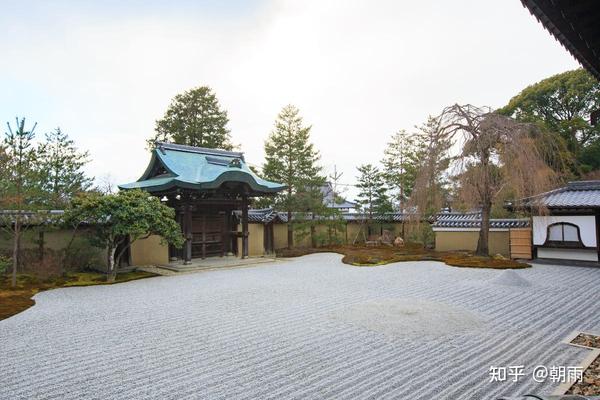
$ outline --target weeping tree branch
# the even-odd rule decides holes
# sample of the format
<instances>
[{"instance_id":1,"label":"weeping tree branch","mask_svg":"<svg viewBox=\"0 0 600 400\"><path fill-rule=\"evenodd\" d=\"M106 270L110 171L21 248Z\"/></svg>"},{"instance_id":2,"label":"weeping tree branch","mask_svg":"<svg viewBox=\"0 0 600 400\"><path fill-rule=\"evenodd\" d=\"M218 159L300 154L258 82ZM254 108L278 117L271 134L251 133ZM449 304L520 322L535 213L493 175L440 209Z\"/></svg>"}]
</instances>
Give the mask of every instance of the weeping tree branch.
<instances>
[{"instance_id":1,"label":"weeping tree branch","mask_svg":"<svg viewBox=\"0 0 600 400\"><path fill-rule=\"evenodd\" d=\"M436 119L436 136L438 142L447 141L460 147L452 173L458 184L458 195L468 206L481 208L482 220L477 250L478 255L487 256L489 252L489 229L492 207L502 193L506 192L517 198L527 197L544 191L557 185L562 178L561 169L555 166L568 166L568 161L563 159L555 152L556 146L550 135L544 133L531 124L521 123L495 112L490 108L455 104L445 108ZM421 175L428 176L436 172L430 167L436 163L432 159L421 170ZM427 157L436 157L436 151L431 151ZM417 179L418 184L423 185L424 178Z\"/></svg>"}]
</instances>

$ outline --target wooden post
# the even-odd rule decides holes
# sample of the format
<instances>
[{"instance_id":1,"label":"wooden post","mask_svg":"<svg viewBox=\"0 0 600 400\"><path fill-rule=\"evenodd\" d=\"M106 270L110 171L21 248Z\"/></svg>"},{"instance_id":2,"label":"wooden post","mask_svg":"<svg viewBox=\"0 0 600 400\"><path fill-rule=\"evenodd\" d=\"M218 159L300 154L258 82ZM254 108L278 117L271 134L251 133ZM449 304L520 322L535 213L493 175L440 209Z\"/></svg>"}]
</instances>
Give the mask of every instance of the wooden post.
<instances>
[{"instance_id":1,"label":"wooden post","mask_svg":"<svg viewBox=\"0 0 600 400\"><path fill-rule=\"evenodd\" d=\"M206 233L206 226L207 228L206 221L206 214L203 213L202 216L202 259L205 259L206 257L206 238L207 240Z\"/></svg>"},{"instance_id":2,"label":"wooden post","mask_svg":"<svg viewBox=\"0 0 600 400\"><path fill-rule=\"evenodd\" d=\"M39 257L40 262L43 262L44 260L44 246L45 248L44 239L44 231L42 230L40 230L38 234Z\"/></svg>"},{"instance_id":3,"label":"wooden post","mask_svg":"<svg viewBox=\"0 0 600 400\"><path fill-rule=\"evenodd\" d=\"M266 255L271 254L273 246L272 245L272 239L273 235L272 232L273 224L274 223L270 222L268 223L263 225L263 232L264 254Z\"/></svg>"},{"instance_id":4,"label":"wooden post","mask_svg":"<svg viewBox=\"0 0 600 400\"><path fill-rule=\"evenodd\" d=\"M184 264L188 265L191 264L192 256L192 241L193 237L192 232L192 209L191 211L192 206L190 204L186 204L184 210L184 232L186 240L184 251Z\"/></svg>"},{"instance_id":5,"label":"wooden post","mask_svg":"<svg viewBox=\"0 0 600 400\"><path fill-rule=\"evenodd\" d=\"M180 249L176 248L172 245L169 245L169 261L175 261L183 259L183 253L185 246ZM185 234L183 216L181 208L177 208L176 221L180 227L182 234L186 235Z\"/></svg>"},{"instance_id":6,"label":"wooden post","mask_svg":"<svg viewBox=\"0 0 600 400\"><path fill-rule=\"evenodd\" d=\"M221 229L221 256L222 258L227 251L228 243L227 245L228 236L227 231L228 233L228 211L226 210L223 216L223 221Z\"/></svg>"},{"instance_id":7,"label":"wooden post","mask_svg":"<svg viewBox=\"0 0 600 400\"><path fill-rule=\"evenodd\" d=\"M247 195L243 195L242 198L242 258L248 258L248 234L249 236L248 229L248 199Z\"/></svg>"}]
</instances>

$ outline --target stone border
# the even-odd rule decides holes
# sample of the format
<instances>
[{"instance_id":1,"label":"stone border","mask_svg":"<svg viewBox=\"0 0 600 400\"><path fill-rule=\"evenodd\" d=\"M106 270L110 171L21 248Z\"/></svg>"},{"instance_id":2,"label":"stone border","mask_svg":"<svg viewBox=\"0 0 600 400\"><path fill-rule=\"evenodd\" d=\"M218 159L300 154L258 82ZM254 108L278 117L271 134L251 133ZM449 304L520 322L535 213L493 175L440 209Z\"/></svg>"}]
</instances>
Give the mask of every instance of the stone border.
<instances>
[{"instance_id":1,"label":"stone border","mask_svg":"<svg viewBox=\"0 0 600 400\"><path fill-rule=\"evenodd\" d=\"M591 347L573 343L570 343L581 334L596 336L600 336L598 333L593 333L582 331L574 331L566 336L560 343L569 345L585 349L591 350L590 354L586 357L583 360L578 366L585 372L595 359L600 356L600 348ZM564 382L558 386L556 390L551 395L561 396L566 394L566 392L577 382Z\"/></svg>"}]
</instances>

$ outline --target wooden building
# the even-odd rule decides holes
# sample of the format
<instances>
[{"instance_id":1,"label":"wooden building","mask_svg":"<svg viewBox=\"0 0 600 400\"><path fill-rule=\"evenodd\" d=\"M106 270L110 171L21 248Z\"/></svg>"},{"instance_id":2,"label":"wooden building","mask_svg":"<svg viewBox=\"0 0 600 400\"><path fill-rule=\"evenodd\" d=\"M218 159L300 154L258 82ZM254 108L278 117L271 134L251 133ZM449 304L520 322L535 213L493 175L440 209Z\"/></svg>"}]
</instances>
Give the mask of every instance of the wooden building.
<instances>
[{"instance_id":1,"label":"wooden building","mask_svg":"<svg viewBox=\"0 0 600 400\"><path fill-rule=\"evenodd\" d=\"M600 80L600 36L600 3L596 0L521 0L523 4L558 41L593 75Z\"/></svg>"},{"instance_id":2,"label":"wooden building","mask_svg":"<svg viewBox=\"0 0 600 400\"><path fill-rule=\"evenodd\" d=\"M249 200L254 197L274 195L286 187L281 184L267 181L258 177L246 164L243 153L158 142L146 170L138 181L118 186L123 190L141 189L161 198L163 202L175 209L186 240L183 249L169 248L168 260L181 260L185 263L190 263L193 258L205 258L209 256L221 256L232 253L246 258L249 254L249 240L248 214ZM240 210L241 232L237 228L237 222L234 217L234 210Z\"/></svg>"},{"instance_id":3,"label":"wooden building","mask_svg":"<svg viewBox=\"0 0 600 400\"><path fill-rule=\"evenodd\" d=\"M523 4L537 19L581 64L581 65L597 79L600 80L600 31L600 1L596 0L521 0ZM591 111L590 119L591 125L597 125L600 120L600 109Z\"/></svg>"},{"instance_id":4,"label":"wooden building","mask_svg":"<svg viewBox=\"0 0 600 400\"><path fill-rule=\"evenodd\" d=\"M598 262L600 258L600 180L570 182L565 186L533 197L521 200L509 206L528 210L532 213L533 229L533 248L535 257L543 259L554 259Z\"/></svg>"}]
</instances>

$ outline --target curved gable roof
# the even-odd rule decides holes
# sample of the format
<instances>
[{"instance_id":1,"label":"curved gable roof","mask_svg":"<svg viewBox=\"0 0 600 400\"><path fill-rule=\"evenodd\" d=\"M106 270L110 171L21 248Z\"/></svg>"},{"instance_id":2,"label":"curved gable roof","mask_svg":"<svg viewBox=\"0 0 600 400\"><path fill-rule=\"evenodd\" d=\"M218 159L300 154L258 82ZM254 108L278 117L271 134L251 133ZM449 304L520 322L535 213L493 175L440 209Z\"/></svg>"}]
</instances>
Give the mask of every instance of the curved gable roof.
<instances>
[{"instance_id":1,"label":"curved gable roof","mask_svg":"<svg viewBox=\"0 0 600 400\"><path fill-rule=\"evenodd\" d=\"M250 170L243 157L243 153L158 142L146 171L138 181L118 186L122 189L134 189L138 188L152 192L178 188L202 190L216 190L226 183L246 184L254 194L260 194L275 193L284 189L284 185L262 179Z\"/></svg>"}]
</instances>

